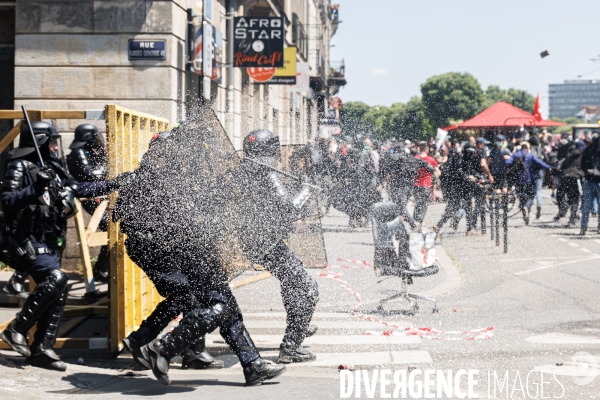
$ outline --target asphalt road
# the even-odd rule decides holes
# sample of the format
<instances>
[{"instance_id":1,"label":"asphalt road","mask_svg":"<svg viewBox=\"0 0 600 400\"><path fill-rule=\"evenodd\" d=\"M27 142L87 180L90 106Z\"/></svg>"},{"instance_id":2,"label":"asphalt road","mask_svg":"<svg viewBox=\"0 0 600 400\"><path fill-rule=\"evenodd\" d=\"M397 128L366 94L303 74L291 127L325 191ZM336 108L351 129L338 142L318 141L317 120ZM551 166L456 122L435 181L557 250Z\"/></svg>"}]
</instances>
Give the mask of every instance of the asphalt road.
<instances>
[{"instance_id":1,"label":"asphalt road","mask_svg":"<svg viewBox=\"0 0 600 400\"><path fill-rule=\"evenodd\" d=\"M363 261L372 262L373 250L370 228L347 230L347 217L334 211L324 219L326 245L329 262L334 265L325 270L310 270L320 284L320 301L313 322L319 326L319 333L305 342L318 356L317 362L291 366L279 379L257 388L244 388L241 368L217 335L210 335L207 341L211 351L226 362L226 368L218 371L188 371L174 365L171 374L173 385L165 388L146 371L133 370L135 376L125 376L134 364L127 353L115 360L90 361L87 366L74 365L75 355L66 354L66 360L72 363L66 373L47 372L24 365L22 358L4 350L0 358L0 398L107 398L125 395L152 398L193 398L327 399L340 397L340 375L336 366L350 363L357 369L366 369L372 378L374 371L450 370L453 376L460 370L476 370L478 398L541 398L540 381L544 378L544 398L591 399L600 397L600 378L596 377L600 354L600 301L596 298L600 292L600 235L577 236L578 230L550 223L557 207L546 203L541 218L526 226L518 216L509 220L509 252L505 254L490 241L489 234L465 237L464 220L455 233L450 227L442 229L440 252L441 271L436 275L419 279L408 289L412 292L436 297L440 313L432 313L430 304L419 300L420 312L407 316L399 312L406 305L399 302L388 303L384 313L377 311L378 301L398 288L398 279L381 281ZM234 290L250 332L265 358L274 359L286 323L277 280L271 278ZM441 214L444 204L430 206L425 226L431 226ZM373 395L377 399L381 394L378 384ZM505 387L494 383L494 373ZM368 398L364 385L360 398ZM459 386L466 388L465 379ZM354 263L338 259L359 261Z\"/></svg>"}]
</instances>

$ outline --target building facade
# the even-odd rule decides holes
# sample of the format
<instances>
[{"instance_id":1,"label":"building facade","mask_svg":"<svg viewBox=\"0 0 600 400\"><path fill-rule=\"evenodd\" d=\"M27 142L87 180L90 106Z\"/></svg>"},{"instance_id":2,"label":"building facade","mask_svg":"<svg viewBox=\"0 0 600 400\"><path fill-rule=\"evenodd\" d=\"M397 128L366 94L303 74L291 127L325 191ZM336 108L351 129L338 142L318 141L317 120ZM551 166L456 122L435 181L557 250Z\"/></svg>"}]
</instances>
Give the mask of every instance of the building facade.
<instances>
[{"instance_id":1,"label":"building facade","mask_svg":"<svg viewBox=\"0 0 600 400\"><path fill-rule=\"evenodd\" d=\"M600 105L600 81L590 80L568 80L560 84L549 84L549 117L567 118L574 117L581 111L583 106L596 106Z\"/></svg>"},{"instance_id":2,"label":"building facade","mask_svg":"<svg viewBox=\"0 0 600 400\"><path fill-rule=\"evenodd\" d=\"M102 110L106 104L115 104L169 119L171 123L193 116L195 107L201 102L208 102L216 112L236 148L241 149L243 136L256 128L268 128L278 135L283 145L303 144L319 134L319 121L326 116L329 96L336 93L345 82L342 69L330 68L330 41L338 26L338 8L324 0L203 0L150 0L17 0L0 2L0 109L19 109L24 104L30 109L57 110ZM228 10L233 10L235 16L285 17L285 46L297 47L296 62L308 64L307 91L289 91L288 86L255 83L244 68L229 68L228 47L232 43L228 34ZM205 16L205 4L211 14L211 24L222 36L220 80L212 80L210 94L206 100L201 76L192 69L197 28ZM131 59L131 41L165 43L159 59ZM52 120L63 136L63 150L68 149L76 125L86 122L95 123L101 132L107 131L104 121ZM73 269L79 261L75 230L69 229L68 246L62 261L62 268ZM0 119L0 139L12 128L14 121Z\"/></svg>"},{"instance_id":3,"label":"building facade","mask_svg":"<svg viewBox=\"0 0 600 400\"><path fill-rule=\"evenodd\" d=\"M17 0L0 3L0 20L13 27L0 34L0 69L14 73L5 75L0 100L2 109L20 108L22 104L32 109L101 109L107 104L114 103L140 111L168 118L172 122L192 116L196 105L201 101L208 101L220 118L236 148L241 148L242 139L247 132L257 128L268 128L280 136L282 144L300 144L317 135L319 119L327 112L329 95L336 93L344 79L340 80L339 71L331 70L329 57L330 41L337 28L339 8L326 0L204 0L206 4L198 0L85 0L73 1ZM244 68L229 68L228 47L232 44L228 34L228 10L233 10L236 16L268 16L285 18L285 46L297 47L297 63L308 63L310 70L310 89L304 92L289 92L287 86L255 83ZM212 81L209 99L203 100L202 77L193 71L194 32L207 11L211 14L211 24L222 36L223 50L220 69L220 80ZM164 59L131 59L131 40L164 41ZM81 121L55 121L65 137L65 145L70 142L69 135ZM6 134L7 126L0 127L0 134ZM98 121L99 129L104 130L102 122Z\"/></svg>"}]
</instances>

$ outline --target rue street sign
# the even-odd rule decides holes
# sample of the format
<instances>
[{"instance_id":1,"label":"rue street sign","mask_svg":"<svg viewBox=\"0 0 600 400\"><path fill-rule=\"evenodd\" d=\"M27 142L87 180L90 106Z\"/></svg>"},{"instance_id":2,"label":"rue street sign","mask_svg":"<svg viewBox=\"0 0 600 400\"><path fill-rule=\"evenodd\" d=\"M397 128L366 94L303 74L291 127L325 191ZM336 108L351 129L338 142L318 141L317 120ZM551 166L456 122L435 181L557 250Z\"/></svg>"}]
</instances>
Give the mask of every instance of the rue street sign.
<instances>
[{"instance_id":1,"label":"rue street sign","mask_svg":"<svg viewBox=\"0 0 600 400\"><path fill-rule=\"evenodd\" d=\"M166 40L138 40L130 39L129 41L128 56L129 60L166 60Z\"/></svg>"}]
</instances>

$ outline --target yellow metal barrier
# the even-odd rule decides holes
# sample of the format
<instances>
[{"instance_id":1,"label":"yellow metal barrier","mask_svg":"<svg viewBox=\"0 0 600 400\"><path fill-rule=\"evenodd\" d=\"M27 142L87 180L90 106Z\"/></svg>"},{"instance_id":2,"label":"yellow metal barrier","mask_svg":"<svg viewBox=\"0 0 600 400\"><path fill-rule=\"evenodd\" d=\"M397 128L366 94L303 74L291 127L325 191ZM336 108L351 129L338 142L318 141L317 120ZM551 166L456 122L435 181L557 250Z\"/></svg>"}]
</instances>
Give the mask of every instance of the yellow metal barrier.
<instances>
[{"instance_id":1,"label":"yellow metal barrier","mask_svg":"<svg viewBox=\"0 0 600 400\"><path fill-rule=\"evenodd\" d=\"M109 332L109 352L116 352L122 348L121 340L138 327L141 323L154 309L161 299L150 280L128 257L124 245L125 235L120 232L119 224L111 221L109 225L110 269L110 280L109 287L111 300L110 305ZM107 105L106 110L108 173L109 178L114 178L125 171L132 171L137 168L143 155L147 150L153 134L168 129L168 120L141 113L114 105ZM111 209L114 205L116 200L116 193L110 196Z\"/></svg>"},{"instance_id":2,"label":"yellow metal barrier","mask_svg":"<svg viewBox=\"0 0 600 400\"><path fill-rule=\"evenodd\" d=\"M118 225L111 222L109 227L108 240L111 252L110 275L110 304L108 308L110 328L109 332L108 345L111 352L120 350L121 340L140 325L153 310L161 299L153 285L145 275L128 257L124 248L124 236L119 230ZM105 119L107 128L108 177L113 178L126 171L134 170L138 165L149 144L153 134L168 129L168 120L113 105L107 105L104 110L27 110L32 122L47 119ZM87 227L84 226L82 214L78 213L76 220L76 225L82 258L87 292L94 292L93 276L89 257L89 247L107 244L107 235L103 232L95 233L102 215L108 204L104 201L93 215ZM4 151L18 136L23 117L22 112L17 110L0 110L0 119L8 119L21 120L0 141L0 152ZM89 347L92 340L97 340L102 338L79 339L67 338L59 338L55 347ZM93 307L86 307L79 312L88 315L96 313ZM110 196L110 204L114 205L116 194ZM11 321L5 321L0 327L7 325ZM6 348L1 342L0 348ZM102 344L94 343L99 348ZM82 209L78 202L78 209Z\"/></svg>"}]
</instances>

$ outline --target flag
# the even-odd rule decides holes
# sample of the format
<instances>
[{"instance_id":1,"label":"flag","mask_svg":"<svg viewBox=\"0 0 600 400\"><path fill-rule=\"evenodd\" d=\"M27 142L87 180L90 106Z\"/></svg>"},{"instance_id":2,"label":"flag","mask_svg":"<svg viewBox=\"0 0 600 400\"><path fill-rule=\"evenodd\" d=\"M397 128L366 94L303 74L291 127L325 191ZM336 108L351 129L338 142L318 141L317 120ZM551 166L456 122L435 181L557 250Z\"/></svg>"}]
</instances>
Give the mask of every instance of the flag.
<instances>
[{"instance_id":1,"label":"flag","mask_svg":"<svg viewBox=\"0 0 600 400\"><path fill-rule=\"evenodd\" d=\"M533 109L533 114L536 120L536 121L540 121L544 118L542 116L541 105L540 96L538 92Z\"/></svg>"},{"instance_id":2,"label":"flag","mask_svg":"<svg viewBox=\"0 0 600 400\"><path fill-rule=\"evenodd\" d=\"M448 132L449 131L438 128L437 131L436 146L437 150L439 150L444 141L448 134Z\"/></svg>"}]
</instances>

